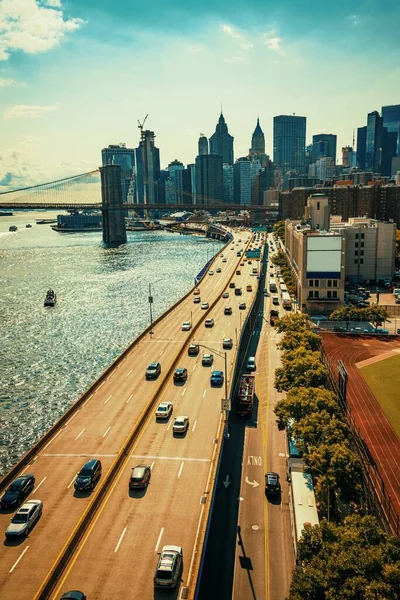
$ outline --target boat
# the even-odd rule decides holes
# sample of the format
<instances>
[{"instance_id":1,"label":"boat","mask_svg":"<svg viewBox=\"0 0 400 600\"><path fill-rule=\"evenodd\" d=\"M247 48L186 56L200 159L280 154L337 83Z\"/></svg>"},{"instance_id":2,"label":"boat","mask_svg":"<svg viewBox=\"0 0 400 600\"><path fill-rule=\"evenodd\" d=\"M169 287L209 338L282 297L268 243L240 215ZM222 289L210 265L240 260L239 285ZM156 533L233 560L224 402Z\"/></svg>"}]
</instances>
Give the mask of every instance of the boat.
<instances>
[{"instance_id":1,"label":"boat","mask_svg":"<svg viewBox=\"0 0 400 600\"><path fill-rule=\"evenodd\" d=\"M147 220L125 218L126 231L141 231L139 232L148 231L154 231L159 230L163 228L159 222Z\"/></svg>"},{"instance_id":2,"label":"boat","mask_svg":"<svg viewBox=\"0 0 400 600\"><path fill-rule=\"evenodd\" d=\"M26 223L26 228L31 228L32 226L29 222L27 225Z\"/></svg>"},{"instance_id":3,"label":"boat","mask_svg":"<svg viewBox=\"0 0 400 600\"><path fill-rule=\"evenodd\" d=\"M9 217L14 216L13 212L11 211L2 211L1 209L0 213L0 217L2 216Z\"/></svg>"},{"instance_id":4,"label":"boat","mask_svg":"<svg viewBox=\"0 0 400 600\"><path fill-rule=\"evenodd\" d=\"M37 225L48 224L55 223L57 222L56 219L36 219L36 223Z\"/></svg>"},{"instance_id":5,"label":"boat","mask_svg":"<svg viewBox=\"0 0 400 600\"><path fill-rule=\"evenodd\" d=\"M49 289L46 294L46 297L44 302L44 306L54 306L56 302L56 296L55 292L51 289Z\"/></svg>"},{"instance_id":6,"label":"boat","mask_svg":"<svg viewBox=\"0 0 400 600\"><path fill-rule=\"evenodd\" d=\"M87 232L95 232L102 231L102 216L101 212L88 209L80 211L74 209L72 210L68 210L69 215L57 215L57 224L50 227L55 231L62 233Z\"/></svg>"},{"instance_id":7,"label":"boat","mask_svg":"<svg viewBox=\"0 0 400 600\"><path fill-rule=\"evenodd\" d=\"M11 232L15 232L18 231L18 227L15 225L13 225L9 227L9 231Z\"/></svg>"}]
</instances>

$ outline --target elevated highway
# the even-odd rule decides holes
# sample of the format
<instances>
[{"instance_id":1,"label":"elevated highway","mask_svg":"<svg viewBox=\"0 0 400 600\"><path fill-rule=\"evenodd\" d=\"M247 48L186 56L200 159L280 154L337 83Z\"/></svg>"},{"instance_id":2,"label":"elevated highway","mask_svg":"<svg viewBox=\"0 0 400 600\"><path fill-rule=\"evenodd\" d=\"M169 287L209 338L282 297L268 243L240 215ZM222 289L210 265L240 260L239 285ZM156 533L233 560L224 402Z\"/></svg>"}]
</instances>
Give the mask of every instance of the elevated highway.
<instances>
[{"instance_id":1,"label":"elevated highway","mask_svg":"<svg viewBox=\"0 0 400 600\"><path fill-rule=\"evenodd\" d=\"M224 370L222 339L232 338L235 346L227 352L227 375L230 388L241 325L254 298L258 282L251 272L256 263L249 264L236 255L239 248L245 250L249 234L241 231L223 251L226 262L219 255L211 267L215 275L206 275L200 286L201 300L210 304L206 311L193 302L192 292L155 324L154 334L141 337L92 389L89 395L45 444L19 472L34 472L37 486L29 497L43 500L43 515L28 536L16 543L6 542L0 547L0 597L27 600L42 598L59 598L67 589L82 589L89 597L97 600L115 598L159 598L152 581L158 552L164 544L180 544L184 550L184 568L177 598L193 598L204 530L209 509L218 456L223 437L223 415L220 410L224 389L210 387L210 370ZM88 458L99 458L103 466L102 477L93 492L85 494L74 493L73 483L78 470ZM172 419L164 424L155 422L154 411L161 400L173 401L175 414L189 415L190 427L186 435L179 438L172 434ZM145 493L129 493L128 481L131 468L139 463L152 465L151 483ZM156 381L146 381L144 375L147 365L158 360L162 366L161 376ZM189 378L183 386L173 385L172 374L177 366L188 368ZM216 349L212 369L201 366L201 354ZM187 355L188 344L194 340L204 347L196 358ZM242 296L235 296L228 286L232 280L243 289ZM11 514L0 513L0 527L6 530ZM184 320L192 320L193 328L189 333L180 329ZM214 318L214 327L205 329L204 318ZM224 315L224 306L232 306L232 315ZM246 301L246 310L239 310L238 304ZM229 292L229 299L220 298L224 290ZM252 286L252 291L245 291L248 284Z\"/></svg>"}]
</instances>

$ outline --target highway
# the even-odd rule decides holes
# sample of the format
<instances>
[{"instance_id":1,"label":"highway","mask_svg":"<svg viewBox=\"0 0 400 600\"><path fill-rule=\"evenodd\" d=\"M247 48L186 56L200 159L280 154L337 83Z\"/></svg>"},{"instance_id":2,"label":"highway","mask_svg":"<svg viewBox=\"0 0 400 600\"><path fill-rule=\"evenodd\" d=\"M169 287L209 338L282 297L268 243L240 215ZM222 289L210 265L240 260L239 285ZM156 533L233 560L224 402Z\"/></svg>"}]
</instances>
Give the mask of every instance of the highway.
<instances>
[{"instance_id":1,"label":"highway","mask_svg":"<svg viewBox=\"0 0 400 600\"><path fill-rule=\"evenodd\" d=\"M1 547L0 597L7 599L30 600L34 598L60 555L69 537L94 499L123 445L151 401L156 406L160 400L173 401L175 416L182 414L190 417L190 428L186 435L179 437L172 434L172 419L167 423L156 423L152 409L121 469L109 488L101 506L51 597L58 598L68 589L81 589L91 598L154 598L153 578L158 552L165 543L184 546L183 587L195 585L194 567L198 554L198 535L202 528L216 459L217 441L222 438L223 420L220 409L225 388L211 388L209 379L210 367L201 367L201 354L212 349L222 352L222 339L229 337L234 341L233 350L227 350L229 386L240 327L254 296L257 282L251 272L256 263L244 264L239 275L233 275L242 259L235 252L246 245L247 231L234 234L234 241L222 251L228 260L225 264L220 256L212 264L213 276L206 275L200 285L201 300L209 302L211 308L202 311L200 304L194 304L192 293L154 326L154 335L142 338L113 370L93 391L90 397L46 445L24 471L35 473L36 487L29 497L43 500L43 515L26 539L15 542L5 541ZM73 484L76 474L87 458L101 458L103 474L93 493L75 494ZM140 463L151 464L152 470L151 483L145 492L129 492L128 481L131 468ZM174 385L169 371L178 366L187 368L190 376L183 386ZM156 381L146 381L144 375L147 365L158 360L162 366L161 376ZM232 278L243 290L243 296L235 296L230 288L228 300L220 297ZM196 358L187 356L187 346L193 340L205 347ZM0 526L5 530L13 513L0 513ZM215 354L213 369L224 370L224 358ZM194 328L188 332L181 330L182 321L191 320ZM204 317L215 319L214 328L204 328ZM232 316L223 314L225 306L232 306ZM238 311L239 302L246 302L248 309ZM252 284L252 292L246 292L246 284Z\"/></svg>"}]
</instances>

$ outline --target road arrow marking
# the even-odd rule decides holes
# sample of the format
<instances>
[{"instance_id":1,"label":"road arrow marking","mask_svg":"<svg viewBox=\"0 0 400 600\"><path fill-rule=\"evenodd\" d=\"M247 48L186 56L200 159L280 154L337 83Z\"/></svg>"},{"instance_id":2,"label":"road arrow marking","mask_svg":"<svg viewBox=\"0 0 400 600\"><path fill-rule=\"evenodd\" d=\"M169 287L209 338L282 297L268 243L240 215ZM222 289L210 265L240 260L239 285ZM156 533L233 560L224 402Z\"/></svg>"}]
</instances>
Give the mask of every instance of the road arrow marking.
<instances>
[{"instance_id":1,"label":"road arrow marking","mask_svg":"<svg viewBox=\"0 0 400 600\"><path fill-rule=\"evenodd\" d=\"M249 481L247 476L246 475L245 481L247 484L252 485L253 489L254 488L259 486L259 483L254 480L255 481Z\"/></svg>"},{"instance_id":2,"label":"road arrow marking","mask_svg":"<svg viewBox=\"0 0 400 600\"><path fill-rule=\"evenodd\" d=\"M224 481L223 482L223 483L226 489L228 487L231 482L229 480L229 475L227 475Z\"/></svg>"}]
</instances>

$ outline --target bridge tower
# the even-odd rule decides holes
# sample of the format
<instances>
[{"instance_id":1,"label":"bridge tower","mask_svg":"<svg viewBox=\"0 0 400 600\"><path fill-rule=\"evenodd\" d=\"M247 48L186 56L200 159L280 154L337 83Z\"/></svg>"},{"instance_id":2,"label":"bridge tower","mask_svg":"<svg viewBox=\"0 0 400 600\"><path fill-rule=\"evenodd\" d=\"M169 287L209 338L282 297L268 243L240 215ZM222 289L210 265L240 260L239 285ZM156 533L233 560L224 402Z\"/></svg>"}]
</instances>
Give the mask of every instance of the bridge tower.
<instances>
[{"instance_id":1,"label":"bridge tower","mask_svg":"<svg viewBox=\"0 0 400 600\"><path fill-rule=\"evenodd\" d=\"M125 212L123 205L121 175L121 166L116 164L114 165L108 165L100 167L101 179L103 238L103 242L108 245L118 245L127 242L124 216Z\"/></svg>"}]
</instances>

